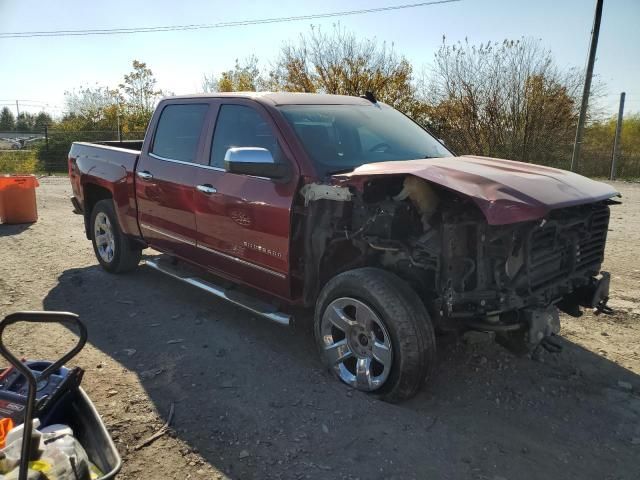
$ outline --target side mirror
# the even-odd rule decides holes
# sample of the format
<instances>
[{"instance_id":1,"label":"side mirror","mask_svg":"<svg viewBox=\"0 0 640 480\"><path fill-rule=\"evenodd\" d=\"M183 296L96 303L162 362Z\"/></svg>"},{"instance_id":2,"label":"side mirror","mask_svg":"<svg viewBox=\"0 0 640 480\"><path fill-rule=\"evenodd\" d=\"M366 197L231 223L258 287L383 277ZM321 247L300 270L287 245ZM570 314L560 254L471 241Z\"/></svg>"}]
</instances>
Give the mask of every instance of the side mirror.
<instances>
[{"instance_id":1,"label":"side mirror","mask_svg":"<svg viewBox=\"0 0 640 480\"><path fill-rule=\"evenodd\" d=\"M225 170L231 173L241 174L278 179L286 177L288 173L288 169L286 163L280 163L275 161L270 151L264 148L258 147L232 147L227 150L224 158Z\"/></svg>"}]
</instances>

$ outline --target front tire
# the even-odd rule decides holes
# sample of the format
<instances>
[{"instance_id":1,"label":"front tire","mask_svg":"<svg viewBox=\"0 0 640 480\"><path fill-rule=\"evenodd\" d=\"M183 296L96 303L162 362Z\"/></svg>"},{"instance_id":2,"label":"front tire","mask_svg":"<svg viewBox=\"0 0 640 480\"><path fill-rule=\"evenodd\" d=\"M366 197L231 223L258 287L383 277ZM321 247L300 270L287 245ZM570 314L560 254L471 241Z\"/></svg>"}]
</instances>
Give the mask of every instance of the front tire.
<instances>
[{"instance_id":1,"label":"front tire","mask_svg":"<svg viewBox=\"0 0 640 480\"><path fill-rule=\"evenodd\" d=\"M101 266L110 273L124 273L135 269L138 265L141 258L142 249L131 242L122 232L119 227L112 200L107 198L96 203L91 214L91 230L92 242L95 254Z\"/></svg>"},{"instance_id":2,"label":"front tire","mask_svg":"<svg viewBox=\"0 0 640 480\"><path fill-rule=\"evenodd\" d=\"M314 323L315 337L322 357L330 371L340 380L356 389L378 395L385 401L396 402L410 398L417 393L430 373L435 362L435 337L433 327L428 313L418 296L404 281L392 273L374 268L362 268L341 273L328 282L321 292L317 302Z\"/></svg>"}]
</instances>

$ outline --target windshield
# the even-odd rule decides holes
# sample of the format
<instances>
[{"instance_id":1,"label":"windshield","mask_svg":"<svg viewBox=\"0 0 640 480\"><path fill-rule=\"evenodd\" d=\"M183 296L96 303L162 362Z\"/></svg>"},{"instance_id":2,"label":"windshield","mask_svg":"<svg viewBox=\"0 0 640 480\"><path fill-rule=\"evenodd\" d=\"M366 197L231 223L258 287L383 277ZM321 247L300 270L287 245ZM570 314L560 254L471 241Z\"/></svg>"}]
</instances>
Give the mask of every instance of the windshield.
<instances>
[{"instance_id":1,"label":"windshield","mask_svg":"<svg viewBox=\"0 0 640 480\"><path fill-rule=\"evenodd\" d=\"M394 109L385 105L373 104L369 105L287 105L278 107L288 122L292 126L305 149L323 175L349 171L361 165L368 163L452 156L453 154L426 131L407 117Z\"/></svg>"}]
</instances>

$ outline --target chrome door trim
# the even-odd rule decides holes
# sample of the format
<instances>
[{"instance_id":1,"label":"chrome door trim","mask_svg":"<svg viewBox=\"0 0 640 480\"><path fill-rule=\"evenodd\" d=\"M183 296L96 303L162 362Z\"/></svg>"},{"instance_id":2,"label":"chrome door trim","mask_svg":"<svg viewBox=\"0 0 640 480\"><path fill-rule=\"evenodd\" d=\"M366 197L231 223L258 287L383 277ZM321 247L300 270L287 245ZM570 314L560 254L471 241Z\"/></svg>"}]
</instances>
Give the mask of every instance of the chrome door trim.
<instances>
[{"instance_id":1,"label":"chrome door trim","mask_svg":"<svg viewBox=\"0 0 640 480\"><path fill-rule=\"evenodd\" d=\"M209 165L205 165L197 163L189 162L162 157L151 152L147 155L158 160L179 164L184 165L191 166L203 169L221 172L228 173L226 169L218 167L214 167ZM267 177L247 175L243 175L248 177L261 179L264 180L273 181L273 179ZM233 174L236 175L241 175L239 174Z\"/></svg>"},{"instance_id":2,"label":"chrome door trim","mask_svg":"<svg viewBox=\"0 0 640 480\"><path fill-rule=\"evenodd\" d=\"M196 247L206 251L220 256L227 259L238 263L261 271L278 277L279 278L286 279L286 274L281 273L273 270L233 256L205 246L197 242Z\"/></svg>"},{"instance_id":3,"label":"chrome door trim","mask_svg":"<svg viewBox=\"0 0 640 480\"><path fill-rule=\"evenodd\" d=\"M178 160L168 158L160 156L156 154L149 152L148 155L158 160L179 164L184 165L192 166L205 169L223 172L226 172L226 170L222 168L205 165L193 162L189 162Z\"/></svg>"},{"instance_id":4,"label":"chrome door trim","mask_svg":"<svg viewBox=\"0 0 640 480\"><path fill-rule=\"evenodd\" d=\"M187 244L191 246L196 246L196 242L185 237L172 233L170 233L164 230L156 228L144 223L140 223L140 228L144 228L161 235L183 243Z\"/></svg>"}]
</instances>

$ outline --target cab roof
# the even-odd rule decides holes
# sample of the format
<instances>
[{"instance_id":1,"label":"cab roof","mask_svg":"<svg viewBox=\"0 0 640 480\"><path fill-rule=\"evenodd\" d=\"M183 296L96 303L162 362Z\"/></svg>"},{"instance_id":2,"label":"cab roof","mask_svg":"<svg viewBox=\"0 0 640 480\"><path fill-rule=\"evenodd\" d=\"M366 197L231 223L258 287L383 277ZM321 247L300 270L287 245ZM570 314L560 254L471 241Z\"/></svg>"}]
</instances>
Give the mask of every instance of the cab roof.
<instances>
[{"instance_id":1,"label":"cab roof","mask_svg":"<svg viewBox=\"0 0 640 480\"><path fill-rule=\"evenodd\" d=\"M184 99L213 98L244 98L275 106L284 105L371 105L370 101L361 97L342 95L307 93L281 92L218 92L220 93L200 94L167 97L163 100Z\"/></svg>"}]
</instances>

